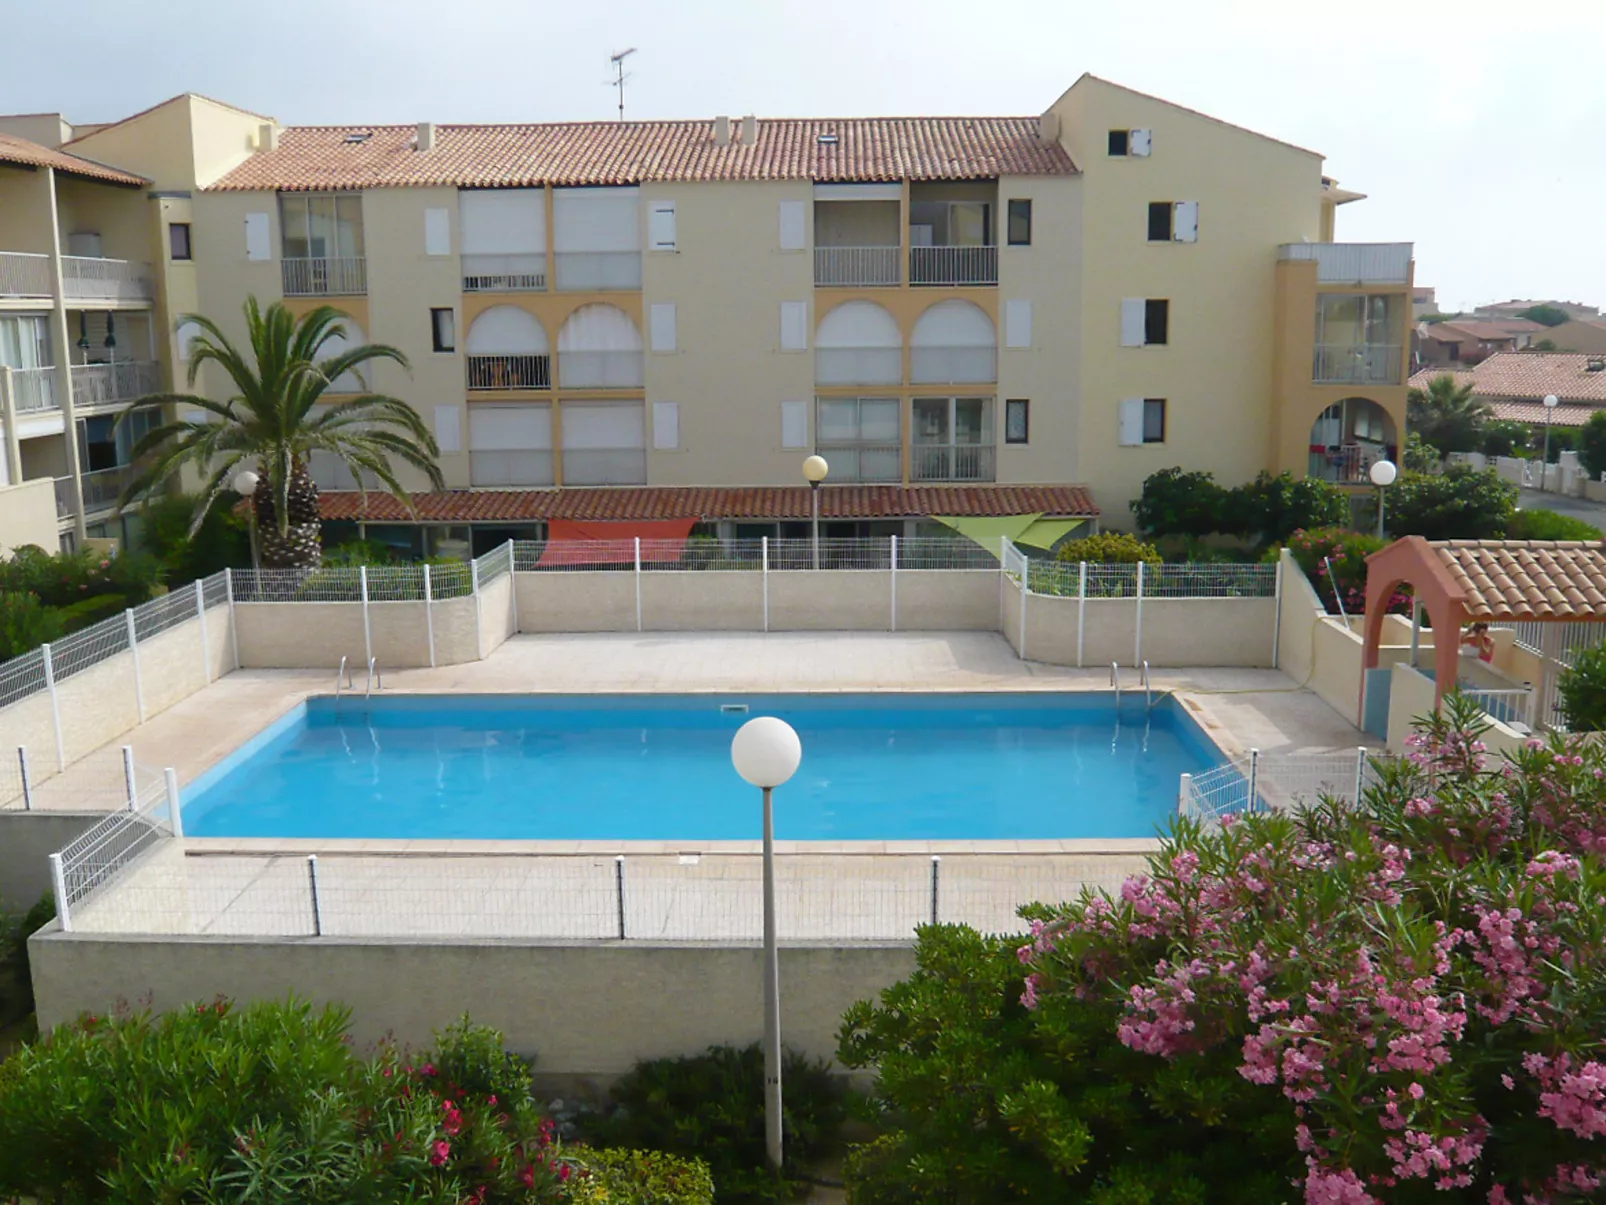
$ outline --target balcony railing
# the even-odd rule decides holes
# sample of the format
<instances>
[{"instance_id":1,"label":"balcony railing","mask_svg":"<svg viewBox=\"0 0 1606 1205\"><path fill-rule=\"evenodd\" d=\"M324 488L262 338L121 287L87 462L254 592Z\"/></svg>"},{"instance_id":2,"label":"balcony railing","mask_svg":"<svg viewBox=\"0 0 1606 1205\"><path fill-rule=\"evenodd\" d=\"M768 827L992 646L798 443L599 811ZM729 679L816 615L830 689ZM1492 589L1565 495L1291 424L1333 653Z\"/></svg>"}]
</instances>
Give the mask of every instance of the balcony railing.
<instances>
[{"instance_id":1,"label":"balcony railing","mask_svg":"<svg viewBox=\"0 0 1606 1205\"><path fill-rule=\"evenodd\" d=\"M563 471L565 485L646 485L646 454L643 448L579 448L563 450Z\"/></svg>"},{"instance_id":2,"label":"balcony railing","mask_svg":"<svg viewBox=\"0 0 1606 1205\"><path fill-rule=\"evenodd\" d=\"M466 357L467 375L467 389L472 390L546 390L551 388L551 358L547 355L520 354L516 355L470 355Z\"/></svg>"},{"instance_id":3,"label":"balcony railing","mask_svg":"<svg viewBox=\"0 0 1606 1205\"><path fill-rule=\"evenodd\" d=\"M910 356L910 378L912 383L926 384L991 383L997 380L996 353L995 347L913 347Z\"/></svg>"},{"instance_id":4,"label":"balcony railing","mask_svg":"<svg viewBox=\"0 0 1606 1205\"><path fill-rule=\"evenodd\" d=\"M1344 444L1326 452L1311 451L1307 475L1313 478L1338 484L1370 485L1370 467L1388 455L1388 448L1372 444Z\"/></svg>"},{"instance_id":5,"label":"balcony railing","mask_svg":"<svg viewBox=\"0 0 1606 1205\"><path fill-rule=\"evenodd\" d=\"M930 247L911 247L910 252L910 284L917 285L997 285L997 246L934 246Z\"/></svg>"},{"instance_id":6,"label":"balcony railing","mask_svg":"<svg viewBox=\"0 0 1606 1205\"><path fill-rule=\"evenodd\" d=\"M902 480L901 446L897 444L836 444L820 443L815 450L828 461L831 481L861 483L895 483Z\"/></svg>"},{"instance_id":7,"label":"balcony railing","mask_svg":"<svg viewBox=\"0 0 1606 1205\"><path fill-rule=\"evenodd\" d=\"M901 347L882 348L864 347L860 348L817 348L815 355L816 383L823 385L881 385L901 383L903 374Z\"/></svg>"},{"instance_id":8,"label":"balcony railing","mask_svg":"<svg viewBox=\"0 0 1606 1205\"><path fill-rule=\"evenodd\" d=\"M74 503L71 477L60 477L54 479L54 487L57 515L59 519L68 519L74 514Z\"/></svg>"},{"instance_id":9,"label":"balcony railing","mask_svg":"<svg viewBox=\"0 0 1606 1205\"><path fill-rule=\"evenodd\" d=\"M157 392L160 388L160 366L153 362L125 361L105 364L76 365L71 368L75 406L90 407L129 401Z\"/></svg>"},{"instance_id":10,"label":"balcony railing","mask_svg":"<svg viewBox=\"0 0 1606 1205\"><path fill-rule=\"evenodd\" d=\"M560 379L564 388L640 388L643 384L643 357L641 351L569 351L560 353L559 360Z\"/></svg>"},{"instance_id":11,"label":"balcony railing","mask_svg":"<svg viewBox=\"0 0 1606 1205\"><path fill-rule=\"evenodd\" d=\"M464 292L500 292L543 291L547 288L546 273L547 262L545 253L537 254L465 254L461 256Z\"/></svg>"},{"instance_id":12,"label":"balcony railing","mask_svg":"<svg viewBox=\"0 0 1606 1205\"><path fill-rule=\"evenodd\" d=\"M135 472L133 466L120 466L86 473L82 477L82 489L86 514L112 508Z\"/></svg>"},{"instance_id":13,"label":"balcony railing","mask_svg":"<svg viewBox=\"0 0 1606 1205\"><path fill-rule=\"evenodd\" d=\"M478 487L529 487L550 486L554 484L554 458L551 450L519 449L502 449L487 451L471 451L470 456L471 485Z\"/></svg>"},{"instance_id":14,"label":"balcony railing","mask_svg":"<svg viewBox=\"0 0 1606 1205\"><path fill-rule=\"evenodd\" d=\"M1285 261L1314 261L1317 265L1317 280L1319 284L1405 284L1409 278L1413 247L1411 243L1366 244L1327 243L1298 243L1281 245L1278 258Z\"/></svg>"},{"instance_id":15,"label":"balcony railing","mask_svg":"<svg viewBox=\"0 0 1606 1205\"><path fill-rule=\"evenodd\" d=\"M57 370L54 366L40 368L12 369L10 375L12 386L14 408L18 414L39 413L60 409L60 400L57 383Z\"/></svg>"},{"instance_id":16,"label":"balcony railing","mask_svg":"<svg viewBox=\"0 0 1606 1205\"><path fill-rule=\"evenodd\" d=\"M0 296L6 297L49 298L53 296L52 278L49 255L14 252L0 252Z\"/></svg>"},{"instance_id":17,"label":"balcony railing","mask_svg":"<svg viewBox=\"0 0 1606 1205\"><path fill-rule=\"evenodd\" d=\"M115 259L63 256L61 260L64 294L68 300L148 301L154 297L151 279L150 265Z\"/></svg>"},{"instance_id":18,"label":"balcony railing","mask_svg":"<svg viewBox=\"0 0 1606 1205\"><path fill-rule=\"evenodd\" d=\"M1363 384L1399 384L1401 380L1401 346L1378 344L1319 344L1314 348L1313 381L1320 383Z\"/></svg>"},{"instance_id":19,"label":"balcony railing","mask_svg":"<svg viewBox=\"0 0 1606 1205\"><path fill-rule=\"evenodd\" d=\"M900 248L896 246L875 246L845 247L817 247L815 251L815 284L822 286L895 286L900 283L899 270Z\"/></svg>"},{"instance_id":20,"label":"balcony railing","mask_svg":"<svg viewBox=\"0 0 1606 1205\"><path fill-rule=\"evenodd\" d=\"M995 448L988 445L953 444L949 445L916 445L911 451L911 479L917 481L941 481L990 482L995 480Z\"/></svg>"},{"instance_id":21,"label":"balcony railing","mask_svg":"<svg viewBox=\"0 0 1606 1205\"><path fill-rule=\"evenodd\" d=\"M638 290L642 287L641 252L556 252L555 257L556 281L558 290Z\"/></svg>"},{"instance_id":22,"label":"balcony railing","mask_svg":"<svg viewBox=\"0 0 1606 1205\"><path fill-rule=\"evenodd\" d=\"M363 295L367 293L365 257L285 257L282 262L284 293L286 297L318 296Z\"/></svg>"}]
</instances>

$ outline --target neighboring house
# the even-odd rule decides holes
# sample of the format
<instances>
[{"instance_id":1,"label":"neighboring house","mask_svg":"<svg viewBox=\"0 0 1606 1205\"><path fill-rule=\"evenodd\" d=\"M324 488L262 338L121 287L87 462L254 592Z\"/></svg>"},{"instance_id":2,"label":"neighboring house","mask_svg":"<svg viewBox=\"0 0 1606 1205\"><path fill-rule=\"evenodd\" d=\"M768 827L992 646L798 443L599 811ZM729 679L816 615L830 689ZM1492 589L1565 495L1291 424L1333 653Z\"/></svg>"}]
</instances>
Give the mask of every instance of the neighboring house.
<instances>
[{"instance_id":1,"label":"neighboring house","mask_svg":"<svg viewBox=\"0 0 1606 1205\"><path fill-rule=\"evenodd\" d=\"M1418 286L1412 288L1412 318L1413 322L1440 312L1436 302L1436 288L1429 286Z\"/></svg>"},{"instance_id":2,"label":"neighboring house","mask_svg":"<svg viewBox=\"0 0 1606 1205\"><path fill-rule=\"evenodd\" d=\"M1497 323L1467 319L1422 324L1417 331L1418 366L1445 367L1470 366L1498 353L1518 350L1518 336Z\"/></svg>"},{"instance_id":3,"label":"neighboring house","mask_svg":"<svg viewBox=\"0 0 1606 1205\"><path fill-rule=\"evenodd\" d=\"M1587 353L1606 354L1606 322L1593 320L1574 320L1548 329L1543 337L1552 340L1558 351Z\"/></svg>"},{"instance_id":4,"label":"neighboring house","mask_svg":"<svg viewBox=\"0 0 1606 1205\"><path fill-rule=\"evenodd\" d=\"M130 339L169 381L183 377L188 339L177 317L198 310L238 334L242 299L284 300L297 313L331 302L350 315L353 336L399 346L413 371L379 364L373 385L413 402L439 438L448 491L415 496L417 517L375 496L364 511L349 475L315 459L327 518L393 525L390 535L423 551L543 533L558 518L628 525L693 518L729 535L793 534L809 511L800 462L817 452L832 466L821 497L830 535L912 532L928 517L1033 513L1125 521L1147 475L1178 462L1238 483L1267 468L1360 483L1373 459L1396 455L1404 423L1412 245L1333 243L1337 207L1360 198L1324 175L1321 155L1087 75L1035 117L736 119L611 123L293 127L189 95L28 155L57 157L56 172L0 171L0 209L27 217L0 227L0 308L36 316L54 335L38 365L60 390L77 332L70 272L130 277L128 304L153 324ZM67 531L96 535L102 511L76 500L86 463L32 448L42 438L19 421L5 430L27 476L61 476ZM53 241L99 232L108 261L83 270L58 257ZM57 427L79 421L77 371L52 400ZM114 164L95 204L82 199L85 164ZM72 131L55 117L16 119L49 143ZM33 294L8 293L24 269L43 274ZM87 340L97 356L101 329L90 315Z\"/></svg>"},{"instance_id":5,"label":"neighboring house","mask_svg":"<svg viewBox=\"0 0 1606 1205\"><path fill-rule=\"evenodd\" d=\"M1490 403L1494 418L1543 425L1548 416L1542 399L1554 394L1560 402L1548 415L1553 426L1581 427L1594 411L1606 406L1606 356L1532 352L1495 354L1470 370L1451 373L1458 384L1472 383L1475 397ZM1426 368L1412 376L1409 386L1425 390L1433 379L1445 373Z\"/></svg>"},{"instance_id":6,"label":"neighboring house","mask_svg":"<svg viewBox=\"0 0 1606 1205\"><path fill-rule=\"evenodd\" d=\"M1527 300L1515 299L1503 302L1487 304L1476 308L1474 312L1479 318L1518 318L1524 311L1540 305L1556 308L1568 314L1570 318L1596 318L1600 316L1599 308L1579 302L1531 299Z\"/></svg>"}]
</instances>

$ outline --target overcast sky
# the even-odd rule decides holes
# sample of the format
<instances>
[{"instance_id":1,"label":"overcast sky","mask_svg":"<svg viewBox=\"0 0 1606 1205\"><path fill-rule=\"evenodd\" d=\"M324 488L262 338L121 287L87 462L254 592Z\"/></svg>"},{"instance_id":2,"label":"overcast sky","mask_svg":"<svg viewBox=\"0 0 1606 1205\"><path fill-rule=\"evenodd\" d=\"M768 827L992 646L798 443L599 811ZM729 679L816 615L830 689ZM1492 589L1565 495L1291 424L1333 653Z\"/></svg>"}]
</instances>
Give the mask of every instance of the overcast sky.
<instances>
[{"instance_id":1,"label":"overcast sky","mask_svg":"<svg viewBox=\"0 0 1606 1205\"><path fill-rule=\"evenodd\" d=\"M1555 0L1529 7L1503 0L1462 0L1447 6L1384 0L563 0L279 0L268 6L232 0L76 0L66 9L29 0L0 0L0 113L59 110L77 122L112 120L183 91L197 91L293 124L608 119L615 115L609 54L634 45L625 97L628 118L684 118L755 112L763 116L1037 114L1085 70L1326 154L1326 172L1370 197L1340 210L1339 239L1416 242L1419 283L1435 285L1445 308L1524 295L1606 303L1606 72L1606 0Z\"/></svg>"}]
</instances>

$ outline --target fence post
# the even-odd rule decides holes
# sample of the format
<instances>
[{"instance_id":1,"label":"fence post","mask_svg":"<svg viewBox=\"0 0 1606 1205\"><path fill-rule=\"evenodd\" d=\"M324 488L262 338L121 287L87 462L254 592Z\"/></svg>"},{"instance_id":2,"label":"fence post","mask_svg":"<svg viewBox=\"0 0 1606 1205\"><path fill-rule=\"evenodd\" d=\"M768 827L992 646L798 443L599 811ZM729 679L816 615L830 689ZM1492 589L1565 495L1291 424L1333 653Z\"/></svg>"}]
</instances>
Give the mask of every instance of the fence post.
<instances>
[{"instance_id":1,"label":"fence post","mask_svg":"<svg viewBox=\"0 0 1606 1205\"><path fill-rule=\"evenodd\" d=\"M365 661L372 662L373 658L369 607L369 598L367 565L359 567L359 582L365 645Z\"/></svg>"},{"instance_id":2,"label":"fence post","mask_svg":"<svg viewBox=\"0 0 1606 1205\"><path fill-rule=\"evenodd\" d=\"M1355 802L1357 807L1361 804L1363 795L1365 776L1368 760L1368 751L1365 746L1359 746L1357 750L1357 758L1355 788Z\"/></svg>"},{"instance_id":3,"label":"fence post","mask_svg":"<svg viewBox=\"0 0 1606 1205\"><path fill-rule=\"evenodd\" d=\"M510 537L507 543L508 557L508 571L512 618L512 634L516 635L519 631L519 619L517 595L516 568L516 549L514 540Z\"/></svg>"},{"instance_id":4,"label":"fence post","mask_svg":"<svg viewBox=\"0 0 1606 1205\"><path fill-rule=\"evenodd\" d=\"M1185 816L1189 814L1189 802L1192 789L1192 774L1183 772L1180 777L1178 803L1178 816Z\"/></svg>"},{"instance_id":5,"label":"fence post","mask_svg":"<svg viewBox=\"0 0 1606 1205\"><path fill-rule=\"evenodd\" d=\"M930 923L936 926L939 922L939 884L941 855L933 855L931 859L930 898Z\"/></svg>"},{"instance_id":6,"label":"fence post","mask_svg":"<svg viewBox=\"0 0 1606 1205\"><path fill-rule=\"evenodd\" d=\"M1006 586L1007 576L1007 562L1006 557L1008 545L1008 536L1000 535L999 562L999 630L1001 634L1005 629Z\"/></svg>"},{"instance_id":7,"label":"fence post","mask_svg":"<svg viewBox=\"0 0 1606 1205\"><path fill-rule=\"evenodd\" d=\"M1082 667L1084 663L1085 628L1087 583L1087 562L1081 561L1079 566L1077 631L1077 667Z\"/></svg>"},{"instance_id":8,"label":"fence post","mask_svg":"<svg viewBox=\"0 0 1606 1205\"><path fill-rule=\"evenodd\" d=\"M636 618L636 629L639 634L643 629L641 559L640 537L636 536L634 540L634 575Z\"/></svg>"},{"instance_id":9,"label":"fence post","mask_svg":"<svg viewBox=\"0 0 1606 1205\"><path fill-rule=\"evenodd\" d=\"M58 695L56 687L51 643L47 642L41 645L41 649L45 682L50 698L55 741L58 772L64 772L66 763Z\"/></svg>"},{"instance_id":10,"label":"fence post","mask_svg":"<svg viewBox=\"0 0 1606 1205\"><path fill-rule=\"evenodd\" d=\"M618 937L621 941L626 939L625 905L624 890L624 868L625 858L622 854L616 856L615 863L616 872L615 876L617 909L617 927Z\"/></svg>"},{"instance_id":11,"label":"fence post","mask_svg":"<svg viewBox=\"0 0 1606 1205\"><path fill-rule=\"evenodd\" d=\"M67 893L61 854L57 852L49 855L52 880L52 888L55 900L57 914L61 924L62 932L73 932L70 904Z\"/></svg>"},{"instance_id":12,"label":"fence post","mask_svg":"<svg viewBox=\"0 0 1606 1205\"><path fill-rule=\"evenodd\" d=\"M1140 560L1137 564L1136 576L1135 609L1135 622L1134 667L1141 666L1142 662L1142 607L1144 590L1145 570L1145 563Z\"/></svg>"},{"instance_id":13,"label":"fence post","mask_svg":"<svg viewBox=\"0 0 1606 1205\"><path fill-rule=\"evenodd\" d=\"M124 774L127 805L129 811L137 811L138 805L138 794L132 745L125 745L121 747Z\"/></svg>"},{"instance_id":14,"label":"fence post","mask_svg":"<svg viewBox=\"0 0 1606 1205\"><path fill-rule=\"evenodd\" d=\"M768 537L764 535L761 539L761 561L763 604L763 631L767 633L769 629L769 599L768 578L769 574L768 557Z\"/></svg>"},{"instance_id":15,"label":"fence post","mask_svg":"<svg viewBox=\"0 0 1606 1205\"><path fill-rule=\"evenodd\" d=\"M203 679L208 685L211 681L210 651L206 615L203 580L198 578L194 583L194 590L201 637L201 646L203 665Z\"/></svg>"},{"instance_id":16,"label":"fence post","mask_svg":"<svg viewBox=\"0 0 1606 1205\"><path fill-rule=\"evenodd\" d=\"M32 810L31 789L31 781L26 746L18 746L17 750L25 810Z\"/></svg>"},{"instance_id":17,"label":"fence post","mask_svg":"<svg viewBox=\"0 0 1606 1205\"><path fill-rule=\"evenodd\" d=\"M483 622L479 583L478 560L471 557L470 561L471 577L471 584L475 605L476 633L476 660L483 658Z\"/></svg>"},{"instance_id":18,"label":"fence post","mask_svg":"<svg viewBox=\"0 0 1606 1205\"><path fill-rule=\"evenodd\" d=\"M1280 648L1280 636L1284 596L1283 587L1284 564L1281 553L1276 564L1274 594L1275 603L1271 665L1273 669L1279 668Z\"/></svg>"},{"instance_id":19,"label":"fence post","mask_svg":"<svg viewBox=\"0 0 1606 1205\"><path fill-rule=\"evenodd\" d=\"M184 833L181 809L181 802L175 768L167 767L163 771L166 797L168 804L170 829L174 838L182 838Z\"/></svg>"},{"instance_id":20,"label":"fence post","mask_svg":"<svg viewBox=\"0 0 1606 1205\"><path fill-rule=\"evenodd\" d=\"M323 930L317 868L317 855L311 854L307 859L313 928L313 936L321 938Z\"/></svg>"},{"instance_id":21,"label":"fence post","mask_svg":"<svg viewBox=\"0 0 1606 1205\"><path fill-rule=\"evenodd\" d=\"M1020 584L1019 658L1024 661L1027 656L1027 625L1030 565L1024 554L1020 554L1022 574Z\"/></svg>"},{"instance_id":22,"label":"fence post","mask_svg":"<svg viewBox=\"0 0 1606 1205\"><path fill-rule=\"evenodd\" d=\"M436 656L433 617L433 607L431 573L431 566L426 562L423 567L423 587L425 608L429 661L430 668L436 668Z\"/></svg>"},{"instance_id":23,"label":"fence post","mask_svg":"<svg viewBox=\"0 0 1606 1205\"><path fill-rule=\"evenodd\" d=\"M894 534L890 539L890 588L891 606L890 631L895 633L897 629L897 581L898 559L898 537Z\"/></svg>"},{"instance_id":24,"label":"fence post","mask_svg":"<svg viewBox=\"0 0 1606 1205\"><path fill-rule=\"evenodd\" d=\"M142 686L141 672L134 612L132 608L125 610L126 631L128 646L131 656L138 720L144 724L146 717Z\"/></svg>"},{"instance_id":25,"label":"fence post","mask_svg":"<svg viewBox=\"0 0 1606 1205\"><path fill-rule=\"evenodd\" d=\"M232 572L231 568L225 566L224 575L229 617L229 621L233 667L236 670L240 669L240 662L238 644L238 631L236 603L233 587Z\"/></svg>"},{"instance_id":26,"label":"fence post","mask_svg":"<svg viewBox=\"0 0 1606 1205\"><path fill-rule=\"evenodd\" d=\"M1251 748L1248 781L1248 796L1246 806L1246 812L1253 813L1256 809L1256 805L1259 753L1258 748Z\"/></svg>"}]
</instances>

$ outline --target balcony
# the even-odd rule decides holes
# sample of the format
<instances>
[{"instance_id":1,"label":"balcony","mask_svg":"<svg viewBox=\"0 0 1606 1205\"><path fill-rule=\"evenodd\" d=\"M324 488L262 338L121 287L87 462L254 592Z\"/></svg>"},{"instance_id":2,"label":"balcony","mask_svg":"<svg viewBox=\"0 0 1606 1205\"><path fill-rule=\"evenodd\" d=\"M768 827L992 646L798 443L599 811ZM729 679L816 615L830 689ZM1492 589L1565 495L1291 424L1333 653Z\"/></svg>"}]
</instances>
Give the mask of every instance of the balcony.
<instances>
[{"instance_id":1,"label":"balcony","mask_svg":"<svg viewBox=\"0 0 1606 1205\"><path fill-rule=\"evenodd\" d=\"M470 355L466 357L467 390L547 390L552 387L551 358L547 355L522 354L518 355Z\"/></svg>"},{"instance_id":2,"label":"balcony","mask_svg":"<svg viewBox=\"0 0 1606 1205\"><path fill-rule=\"evenodd\" d=\"M815 450L829 463L830 481L852 483L900 483L902 478L901 447L898 443L884 444L855 443L851 444L819 444Z\"/></svg>"},{"instance_id":3,"label":"balcony","mask_svg":"<svg viewBox=\"0 0 1606 1205\"><path fill-rule=\"evenodd\" d=\"M1401 383L1402 346L1390 344L1317 344L1314 349L1313 381L1317 383L1347 384L1397 385Z\"/></svg>"},{"instance_id":4,"label":"balcony","mask_svg":"<svg viewBox=\"0 0 1606 1205\"><path fill-rule=\"evenodd\" d=\"M502 449L470 452L471 484L476 487L531 487L552 486L555 481L553 452L549 449Z\"/></svg>"},{"instance_id":5,"label":"balcony","mask_svg":"<svg viewBox=\"0 0 1606 1205\"><path fill-rule=\"evenodd\" d=\"M911 480L919 482L990 482L996 480L995 448L987 445L967 444L917 445L913 448L911 460Z\"/></svg>"},{"instance_id":6,"label":"balcony","mask_svg":"<svg viewBox=\"0 0 1606 1205\"><path fill-rule=\"evenodd\" d=\"M816 286L878 287L883 286L897 286L900 282L899 269L900 249L897 245L885 246L843 246L815 247L814 278Z\"/></svg>"},{"instance_id":7,"label":"balcony","mask_svg":"<svg viewBox=\"0 0 1606 1205\"><path fill-rule=\"evenodd\" d=\"M121 466L84 473L81 480L85 516L112 509L135 472L133 466ZM55 494L58 519L67 519L73 516L73 493L71 477L55 478Z\"/></svg>"},{"instance_id":8,"label":"balcony","mask_svg":"<svg viewBox=\"0 0 1606 1205\"><path fill-rule=\"evenodd\" d=\"M546 254L465 254L461 256L464 292L505 292L546 291Z\"/></svg>"},{"instance_id":9,"label":"balcony","mask_svg":"<svg viewBox=\"0 0 1606 1205\"><path fill-rule=\"evenodd\" d=\"M53 297L52 276L49 255L12 252L0 252L0 297L49 299Z\"/></svg>"},{"instance_id":10,"label":"balcony","mask_svg":"<svg viewBox=\"0 0 1606 1205\"><path fill-rule=\"evenodd\" d=\"M365 257L287 257L282 260L283 290L285 297L322 296L348 296L367 294Z\"/></svg>"},{"instance_id":11,"label":"balcony","mask_svg":"<svg viewBox=\"0 0 1606 1205\"><path fill-rule=\"evenodd\" d=\"M63 256L61 260L63 291L66 301L133 302L150 302L154 296L150 265L123 260L88 257ZM0 297L52 299L54 295L50 255L0 251Z\"/></svg>"},{"instance_id":12,"label":"balcony","mask_svg":"<svg viewBox=\"0 0 1606 1205\"><path fill-rule=\"evenodd\" d=\"M125 361L105 364L74 365L71 370L75 407L91 407L132 401L159 391L161 386L159 365L153 362Z\"/></svg>"},{"instance_id":13,"label":"balcony","mask_svg":"<svg viewBox=\"0 0 1606 1205\"><path fill-rule=\"evenodd\" d=\"M977 286L997 284L997 247L989 245L968 246L917 246L910 249L910 284L918 286Z\"/></svg>"},{"instance_id":14,"label":"balcony","mask_svg":"<svg viewBox=\"0 0 1606 1205\"><path fill-rule=\"evenodd\" d=\"M40 368L12 369L10 374L15 412L19 414L34 414L60 410L61 406L57 384L57 370L54 366Z\"/></svg>"},{"instance_id":15,"label":"balcony","mask_svg":"<svg viewBox=\"0 0 1606 1205\"><path fill-rule=\"evenodd\" d=\"M563 388L641 388L644 382L643 356L640 351L581 351L560 352L560 375Z\"/></svg>"},{"instance_id":16,"label":"balcony","mask_svg":"<svg viewBox=\"0 0 1606 1205\"><path fill-rule=\"evenodd\" d=\"M1406 284L1409 278L1413 249L1412 243L1365 244L1319 243L1282 244L1278 258L1283 261L1314 261L1317 265L1317 284Z\"/></svg>"},{"instance_id":17,"label":"balcony","mask_svg":"<svg viewBox=\"0 0 1606 1205\"><path fill-rule=\"evenodd\" d=\"M646 453L642 447L629 448L585 448L565 449L563 456L564 485L646 485Z\"/></svg>"},{"instance_id":18,"label":"balcony","mask_svg":"<svg viewBox=\"0 0 1606 1205\"><path fill-rule=\"evenodd\" d=\"M640 289L642 280L641 253L637 251L624 252L559 252L555 254L556 284L558 291L631 291Z\"/></svg>"}]
</instances>

